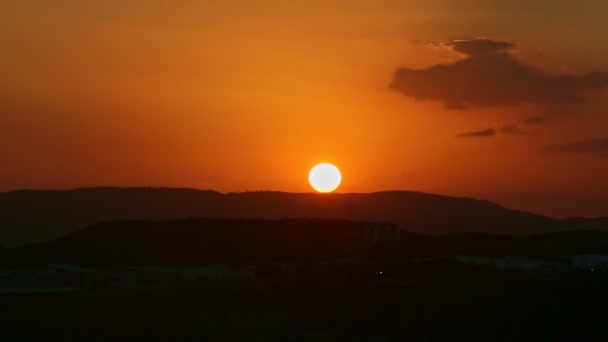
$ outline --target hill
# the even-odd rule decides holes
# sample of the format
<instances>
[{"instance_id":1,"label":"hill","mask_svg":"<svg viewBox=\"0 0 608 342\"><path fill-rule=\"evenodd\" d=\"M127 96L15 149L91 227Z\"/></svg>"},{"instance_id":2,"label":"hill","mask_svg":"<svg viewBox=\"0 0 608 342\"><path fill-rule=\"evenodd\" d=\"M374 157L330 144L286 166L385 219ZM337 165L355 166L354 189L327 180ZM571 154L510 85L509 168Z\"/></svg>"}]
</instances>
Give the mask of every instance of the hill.
<instances>
[{"instance_id":1,"label":"hill","mask_svg":"<svg viewBox=\"0 0 608 342\"><path fill-rule=\"evenodd\" d=\"M0 245L13 246L50 240L100 222L121 219L144 220L162 220L192 217L218 217L248 219L255 218L277 219L288 217L317 218L338 218L356 221L383 221L394 222L406 231L434 234L465 231L501 234L530 234L568 230L599 230L608 228L608 219L571 219L561 220L525 212L512 210L490 202L466 198L460 198L405 191L393 191L372 193L326 194L269 192L223 193L190 189L150 188L88 188L66 191L46 191L28 190L0 193Z\"/></svg>"},{"instance_id":2,"label":"hill","mask_svg":"<svg viewBox=\"0 0 608 342\"><path fill-rule=\"evenodd\" d=\"M465 255L494 257L509 256L548 257L581 254L608 254L608 232L578 231L522 236L473 233L457 233L437 235L429 235L403 232L400 241L379 244L371 242L366 236L367 229L374 224L335 219L312 219L250 220L201 218L163 221L141 221L123 220L100 223L52 241L3 251L0 255L0 267L6 268L21 267L44 267L50 264L70 264L91 267L167 266L177 267L223 264L261 263L281 261L310 262L340 259L397 260L405 258Z\"/></svg>"},{"instance_id":3,"label":"hill","mask_svg":"<svg viewBox=\"0 0 608 342\"><path fill-rule=\"evenodd\" d=\"M207 218L160 221L141 221L123 220L100 223L49 242L6 250L0 264L20 266L43 266L63 263L90 266L126 266L139 265L192 266L208 264L244 263L283 260L315 261L334 258L369 244L364 241L367 223L333 219L320 219L244 220Z\"/></svg>"}]
</instances>

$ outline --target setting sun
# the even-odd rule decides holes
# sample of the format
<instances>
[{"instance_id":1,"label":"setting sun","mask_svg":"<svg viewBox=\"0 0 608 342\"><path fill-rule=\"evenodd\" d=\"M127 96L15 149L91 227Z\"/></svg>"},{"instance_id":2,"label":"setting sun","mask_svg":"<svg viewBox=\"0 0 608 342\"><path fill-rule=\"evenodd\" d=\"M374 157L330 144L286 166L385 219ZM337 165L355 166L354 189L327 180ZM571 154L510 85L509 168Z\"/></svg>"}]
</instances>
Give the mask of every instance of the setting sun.
<instances>
[{"instance_id":1,"label":"setting sun","mask_svg":"<svg viewBox=\"0 0 608 342\"><path fill-rule=\"evenodd\" d=\"M335 191L341 183L342 179L341 173L337 167L331 164L327 163L321 163L312 168L309 174L309 182L313 189L321 193L327 193Z\"/></svg>"}]
</instances>

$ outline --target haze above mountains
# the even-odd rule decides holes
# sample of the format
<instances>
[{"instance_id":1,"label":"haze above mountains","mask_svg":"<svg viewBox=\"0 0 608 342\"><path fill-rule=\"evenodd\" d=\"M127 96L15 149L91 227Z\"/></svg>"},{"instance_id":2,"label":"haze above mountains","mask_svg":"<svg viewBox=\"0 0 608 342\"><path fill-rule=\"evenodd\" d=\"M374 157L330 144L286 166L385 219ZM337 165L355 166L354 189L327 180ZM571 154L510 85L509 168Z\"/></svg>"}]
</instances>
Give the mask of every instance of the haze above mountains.
<instances>
[{"instance_id":1,"label":"haze above mountains","mask_svg":"<svg viewBox=\"0 0 608 342\"><path fill-rule=\"evenodd\" d=\"M0 243L6 246L13 246L48 241L101 222L123 219L142 220L164 220L197 217L217 217L239 219L261 218L265 219L296 218L337 218L358 221L397 223L404 231L433 234L460 232L475 232L499 234L521 234L525 235L568 230L608 230L608 218L586 219L579 218L557 219L521 211L512 210L491 202L465 198L459 198L404 191L391 191L371 193L327 194L270 192L251 192L223 194L218 192L190 189L150 188L87 188L66 191L28 190L0 193Z\"/></svg>"}]
</instances>

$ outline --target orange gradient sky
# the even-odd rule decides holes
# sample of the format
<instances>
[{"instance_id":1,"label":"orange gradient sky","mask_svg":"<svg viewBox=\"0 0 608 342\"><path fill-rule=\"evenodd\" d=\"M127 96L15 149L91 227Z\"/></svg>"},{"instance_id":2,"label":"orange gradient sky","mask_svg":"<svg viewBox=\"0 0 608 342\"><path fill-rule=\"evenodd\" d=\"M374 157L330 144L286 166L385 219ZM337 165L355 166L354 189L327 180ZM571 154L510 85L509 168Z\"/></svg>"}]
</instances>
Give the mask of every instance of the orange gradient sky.
<instances>
[{"instance_id":1,"label":"orange gradient sky","mask_svg":"<svg viewBox=\"0 0 608 342\"><path fill-rule=\"evenodd\" d=\"M489 199L512 207L554 215L608 215L608 91L603 73L608 71L608 1L567 0L511 1L487 0L370 1L356 0L263 1L239 0L207 1L61 0L4 0L0 6L0 191L28 188L69 188L91 186L160 186L208 188L226 192L265 189L302 192L310 190L306 174L318 162L331 162L340 167L344 178L339 192L362 192L401 189ZM461 87L471 79L465 72L459 79L441 74L430 79L421 71L419 87L390 89L398 68L419 71L441 64L450 66L470 57L472 65L487 57L486 50L469 54L453 41L470 41L480 37L514 46L489 49L489 54L507 57L546 75L566 75L574 90L559 89L558 95L574 95L581 100L564 103L554 94L543 90L526 102L503 96L506 89L478 89L465 94ZM451 88L460 97L464 109L448 108ZM540 80L551 90L554 78L542 76ZM584 76L597 71L592 87ZM526 76L509 81L515 89ZM492 136L468 133L492 130ZM496 103L483 103L498 95Z\"/></svg>"}]
</instances>

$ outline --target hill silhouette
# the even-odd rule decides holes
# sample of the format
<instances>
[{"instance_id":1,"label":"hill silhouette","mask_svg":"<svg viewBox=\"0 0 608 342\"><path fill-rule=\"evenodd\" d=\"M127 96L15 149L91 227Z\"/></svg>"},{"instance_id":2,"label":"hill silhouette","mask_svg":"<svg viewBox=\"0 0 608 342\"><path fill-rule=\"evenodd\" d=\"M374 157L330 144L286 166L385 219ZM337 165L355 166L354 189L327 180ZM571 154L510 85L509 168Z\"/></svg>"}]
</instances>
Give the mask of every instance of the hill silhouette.
<instances>
[{"instance_id":1,"label":"hill silhouette","mask_svg":"<svg viewBox=\"0 0 608 342\"><path fill-rule=\"evenodd\" d=\"M356 221L384 221L396 223L405 231L433 234L456 232L478 232L500 234L530 234L568 230L600 230L608 228L608 219L568 219L562 220L520 211L511 210L495 203L467 198L460 198L405 191L393 191L370 193L326 194L270 192L252 192L223 194L218 192L189 189L151 188L88 188L66 191L28 190L0 193L0 244L11 246L50 240L100 222L121 219L144 220L162 220L192 217L220 217L246 219L255 218L276 219L290 217L315 218L338 218Z\"/></svg>"},{"instance_id":2,"label":"hill silhouette","mask_svg":"<svg viewBox=\"0 0 608 342\"><path fill-rule=\"evenodd\" d=\"M250 220L207 218L160 221L145 221L123 220L100 223L52 241L3 251L0 255L0 267L6 268L23 267L44 267L50 264L72 264L91 267L166 266L178 267L217 264L257 264L269 262L314 262L339 259L398 260L403 258L466 255L494 257L509 256L546 257L582 254L608 254L608 232L586 231L560 232L527 236L501 235L478 233L456 233L436 235L403 232L400 241L378 244L368 241L365 232L371 223L334 219L292 219L270 220L256 219Z\"/></svg>"},{"instance_id":3,"label":"hill silhouette","mask_svg":"<svg viewBox=\"0 0 608 342\"><path fill-rule=\"evenodd\" d=\"M365 240L365 231L368 223L334 219L323 219L241 220L233 219L199 218L162 221L143 221L123 220L100 223L49 242L8 250L4 262L21 266L42 266L55 263L65 263L92 266L168 265L177 266L275 261L282 260L314 261L337 257L357 248L370 245Z\"/></svg>"}]
</instances>

